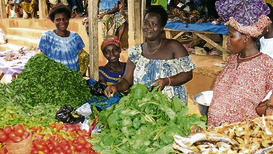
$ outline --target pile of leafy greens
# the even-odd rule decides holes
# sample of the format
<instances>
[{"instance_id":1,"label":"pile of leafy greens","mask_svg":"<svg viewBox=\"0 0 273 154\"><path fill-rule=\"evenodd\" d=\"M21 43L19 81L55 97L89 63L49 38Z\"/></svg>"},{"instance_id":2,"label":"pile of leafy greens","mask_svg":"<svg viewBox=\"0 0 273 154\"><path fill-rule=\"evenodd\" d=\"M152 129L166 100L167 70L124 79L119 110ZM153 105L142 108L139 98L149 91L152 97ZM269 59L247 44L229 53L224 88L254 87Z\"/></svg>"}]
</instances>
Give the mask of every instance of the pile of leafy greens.
<instances>
[{"instance_id":1,"label":"pile of leafy greens","mask_svg":"<svg viewBox=\"0 0 273 154\"><path fill-rule=\"evenodd\" d=\"M39 125L47 127L50 122L55 122L55 115L60 106L69 105L73 107L78 107L88 101L91 97L89 89L79 72L70 70L64 65L56 62L50 59L43 54L39 54L31 58L26 64L24 69L11 84L4 85L0 83L0 128L6 125L13 125L19 123L23 123L27 126Z\"/></svg>"},{"instance_id":2,"label":"pile of leafy greens","mask_svg":"<svg viewBox=\"0 0 273 154\"><path fill-rule=\"evenodd\" d=\"M0 84L0 128L2 128L6 125L14 125L19 123L23 123L24 125L29 127L34 126L41 126L48 127L48 124L56 121L55 118L55 114L60 106L57 106L52 104L48 104L40 103L34 106L33 106L26 104L22 105L21 102L24 102L25 98L25 97L19 94L16 94L14 90L11 89L8 85L4 85Z\"/></svg>"},{"instance_id":3,"label":"pile of leafy greens","mask_svg":"<svg viewBox=\"0 0 273 154\"><path fill-rule=\"evenodd\" d=\"M40 103L44 103L58 105L69 105L73 107L77 107L83 104L88 101L91 97L90 90L86 83L86 82L78 71L73 71L69 70L66 66L62 64L49 59L46 55L42 54L38 54L33 57L28 61L23 70L18 76L9 86L14 90L16 94L20 94L26 98L22 103L24 104L28 104L33 106Z\"/></svg>"},{"instance_id":4,"label":"pile of leafy greens","mask_svg":"<svg viewBox=\"0 0 273 154\"><path fill-rule=\"evenodd\" d=\"M178 134L176 135L185 136L190 134L190 128L194 125L205 128L206 118L205 116L200 117L196 114L190 115L188 113L188 108L183 104L179 98L175 97L170 100L166 95L161 93L158 89L154 89L152 92L148 92L148 88L140 84L133 86L130 93L122 98L119 103L99 113L99 122L105 125L101 134L92 134L92 139L93 149L102 153L167 153L172 151L173 135Z\"/></svg>"}]
</instances>

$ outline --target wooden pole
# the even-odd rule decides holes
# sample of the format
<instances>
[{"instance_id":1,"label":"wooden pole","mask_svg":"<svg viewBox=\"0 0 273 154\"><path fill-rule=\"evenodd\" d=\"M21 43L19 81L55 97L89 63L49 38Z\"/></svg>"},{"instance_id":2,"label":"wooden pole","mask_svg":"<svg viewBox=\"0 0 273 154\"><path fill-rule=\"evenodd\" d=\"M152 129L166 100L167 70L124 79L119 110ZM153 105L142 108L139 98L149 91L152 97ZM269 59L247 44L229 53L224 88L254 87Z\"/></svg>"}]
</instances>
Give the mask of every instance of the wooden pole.
<instances>
[{"instance_id":1,"label":"wooden pole","mask_svg":"<svg viewBox=\"0 0 273 154\"><path fill-rule=\"evenodd\" d=\"M134 22L135 16L135 11L134 13L135 8L134 4L134 0L130 0L126 1L128 2L128 44L130 49L131 47L135 46L134 39L134 28L135 20Z\"/></svg>"},{"instance_id":2,"label":"wooden pole","mask_svg":"<svg viewBox=\"0 0 273 154\"><path fill-rule=\"evenodd\" d=\"M5 2L5 0L1 0L0 5L0 17L3 18L7 18L6 10L5 5L6 7Z\"/></svg>"},{"instance_id":3,"label":"wooden pole","mask_svg":"<svg viewBox=\"0 0 273 154\"><path fill-rule=\"evenodd\" d=\"M47 11L48 8L47 7L46 0L39 0L39 18L42 19L47 18L48 14L48 9Z\"/></svg>"},{"instance_id":4,"label":"wooden pole","mask_svg":"<svg viewBox=\"0 0 273 154\"><path fill-rule=\"evenodd\" d=\"M89 29L89 49L90 63L89 70L90 68L89 75L89 76L95 80L98 80L99 78L99 69L98 71L99 65L99 60L98 35L98 0L89 0L88 3L88 11Z\"/></svg>"},{"instance_id":5,"label":"wooden pole","mask_svg":"<svg viewBox=\"0 0 273 154\"><path fill-rule=\"evenodd\" d=\"M143 24L144 20L146 11L146 0L142 0L141 9L141 26L142 28L143 26L144 22ZM141 28L141 36L143 36L139 38L141 38L141 42L144 42L143 31L143 29Z\"/></svg>"},{"instance_id":6,"label":"wooden pole","mask_svg":"<svg viewBox=\"0 0 273 154\"><path fill-rule=\"evenodd\" d=\"M132 47L133 47L138 44L141 43L141 24L141 5L140 0L128 0L128 23L129 27L128 32L128 40L129 48Z\"/></svg>"}]
</instances>

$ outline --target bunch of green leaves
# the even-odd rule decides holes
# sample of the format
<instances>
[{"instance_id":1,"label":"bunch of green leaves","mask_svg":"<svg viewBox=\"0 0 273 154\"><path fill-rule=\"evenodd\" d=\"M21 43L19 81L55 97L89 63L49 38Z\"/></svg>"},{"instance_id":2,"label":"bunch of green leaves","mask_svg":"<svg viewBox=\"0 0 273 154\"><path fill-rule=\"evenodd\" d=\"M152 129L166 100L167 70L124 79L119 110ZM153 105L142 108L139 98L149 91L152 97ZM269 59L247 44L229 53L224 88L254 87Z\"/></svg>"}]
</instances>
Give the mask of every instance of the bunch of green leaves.
<instances>
[{"instance_id":1,"label":"bunch of green leaves","mask_svg":"<svg viewBox=\"0 0 273 154\"><path fill-rule=\"evenodd\" d=\"M102 153L168 153L172 151L173 137L176 134L184 137L190 133L190 128L194 125L202 127L206 127L206 117L200 117L196 114L190 115L188 113L188 108L183 104L179 98L174 97L170 100L165 94L162 94L160 90L156 89L149 93L146 86L139 84L132 87L130 94L122 98L119 103L99 113L99 122L105 125L101 134L92 134L93 140L92 138L93 149Z\"/></svg>"},{"instance_id":2,"label":"bunch of green leaves","mask_svg":"<svg viewBox=\"0 0 273 154\"><path fill-rule=\"evenodd\" d=\"M0 128L2 128L6 125L14 125L20 123L22 123L28 127L35 126L41 126L48 127L48 123L55 122L55 114L57 110L59 107L55 105L51 104L48 104L40 103L34 106L33 106L26 104L23 107L21 104L26 98L20 94L16 94L14 90L9 87L8 85L4 85L0 84Z\"/></svg>"},{"instance_id":3,"label":"bunch of green leaves","mask_svg":"<svg viewBox=\"0 0 273 154\"><path fill-rule=\"evenodd\" d=\"M78 71L73 71L69 70L66 66L62 64L49 59L46 55L42 54L38 54L33 57L28 61L23 70L13 82L9 86L14 90L16 94L19 94L26 98L21 102L23 106L24 104L34 106L40 103L50 104L59 106L68 105L75 107L79 106L83 104L91 98L91 95L88 87L85 81L81 75Z\"/></svg>"}]
</instances>

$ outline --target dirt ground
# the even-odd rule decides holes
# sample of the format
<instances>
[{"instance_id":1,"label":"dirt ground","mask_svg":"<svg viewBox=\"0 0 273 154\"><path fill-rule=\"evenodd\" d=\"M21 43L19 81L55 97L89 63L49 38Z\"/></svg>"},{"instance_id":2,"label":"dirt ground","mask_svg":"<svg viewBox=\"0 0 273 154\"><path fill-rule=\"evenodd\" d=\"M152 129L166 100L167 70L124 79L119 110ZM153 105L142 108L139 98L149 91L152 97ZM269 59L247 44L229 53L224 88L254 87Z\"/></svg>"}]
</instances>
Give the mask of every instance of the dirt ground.
<instances>
[{"instance_id":1,"label":"dirt ground","mask_svg":"<svg viewBox=\"0 0 273 154\"><path fill-rule=\"evenodd\" d=\"M199 110L197 105L193 100L194 95L198 93L203 91L210 90L213 88L214 82L217 76L221 71L223 68L224 62L220 56L202 56L191 54L192 61L196 64L196 68L193 72L193 79L187 83L186 84L187 91L188 95L188 101L189 113L196 113L200 115Z\"/></svg>"}]
</instances>

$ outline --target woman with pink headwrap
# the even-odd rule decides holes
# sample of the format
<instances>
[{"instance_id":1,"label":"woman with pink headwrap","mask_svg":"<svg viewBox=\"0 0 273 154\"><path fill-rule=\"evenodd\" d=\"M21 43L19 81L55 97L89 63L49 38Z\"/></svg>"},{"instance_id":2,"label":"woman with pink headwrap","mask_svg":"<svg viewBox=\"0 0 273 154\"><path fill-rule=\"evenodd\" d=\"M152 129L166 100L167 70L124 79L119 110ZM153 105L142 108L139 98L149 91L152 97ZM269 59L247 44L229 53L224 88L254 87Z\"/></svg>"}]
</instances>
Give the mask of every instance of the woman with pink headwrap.
<instances>
[{"instance_id":1,"label":"woman with pink headwrap","mask_svg":"<svg viewBox=\"0 0 273 154\"><path fill-rule=\"evenodd\" d=\"M273 88L273 59L267 55L260 52L257 47L256 42L266 27L271 23L270 19L266 15L270 13L268 6L261 0L220 0L215 3L218 14L224 19L229 28L228 33L229 36L228 41L228 48L234 53L230 56L224 69L216 80L213 91L213 97L208 114L208 125L213 126L218 126L224 123L230 123L243 121L247 119L253 119L259 116L256 112L256 109L270 90ZM269 106L273 105L272 99L265 103Z\"/></svg>"}]
</instances>

